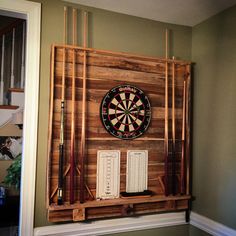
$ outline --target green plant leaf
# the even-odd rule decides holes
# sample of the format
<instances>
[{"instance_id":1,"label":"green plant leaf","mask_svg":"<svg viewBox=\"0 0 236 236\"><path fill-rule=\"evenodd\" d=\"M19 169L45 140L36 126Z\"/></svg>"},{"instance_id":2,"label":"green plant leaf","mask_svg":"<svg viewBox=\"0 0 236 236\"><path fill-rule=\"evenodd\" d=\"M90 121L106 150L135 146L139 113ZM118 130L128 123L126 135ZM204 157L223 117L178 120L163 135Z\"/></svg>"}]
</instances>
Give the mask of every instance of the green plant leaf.
<instances>
[{"instance_id":1,"label":"green plant leaf","mask_svg":"<svg viewBox=\"0 0 236 236\"><path fill-rule=\"evenodd\" d=\"M21 159L22 155L21 154L17 156L7 170L7 174L4 179L3 183L7 184L9 186L15 186L18 190L20 186L21 174Z\"/></svg>"}]
</instances>

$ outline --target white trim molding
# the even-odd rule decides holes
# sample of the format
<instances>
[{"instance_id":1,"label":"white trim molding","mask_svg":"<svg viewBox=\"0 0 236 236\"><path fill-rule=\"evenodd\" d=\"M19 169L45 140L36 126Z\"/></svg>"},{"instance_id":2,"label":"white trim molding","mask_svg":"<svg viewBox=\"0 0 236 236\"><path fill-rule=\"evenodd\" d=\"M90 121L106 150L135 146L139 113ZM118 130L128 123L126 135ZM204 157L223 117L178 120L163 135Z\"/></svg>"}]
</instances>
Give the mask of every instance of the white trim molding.
<instances>
[{"instance_id":1,"label":"white trim molding","mask_svg":"<svg viewBox=\"0 0 236 236\"><path fill-rule=\"evenodd\" d=\"M164 227L180 225L188 224L185 221L185 212L179 212L177 213L169 213L150 215L135 217L129 217L116 219L100 220L91 221L84 223L73 223L40 227L34 229L34 235L37 236L79 236L104 235L125 232L150 229ZM190 224L214 236L236 236L236 230L230 228L224 225L214 221L208 218L193 212L191 212L190 219Z\"/></svg>"},{"instance_id":2,"label":"white trim molding","mask_svg":"<svg viewBox=\"0 0 236 236\"><path fill-rule=\"evenodd\" d=\"M170 213L150 215L135 217L130 217L115 219L102 220L90 221L87 223L74 223L58 225L48 226L35 228L34 233L35 236L51 236L49 235L58 236L79 236L102 235L118 233L132 231L143 230L155 228L171 226L187 224L185 222L185 212L179 212L177 213Z\"/></svg>"},{"instance_id":3,"label":"white trim molding","mask_svg":"<svg viewBox=\"0 0 236 236\"><path fill-rule=\"evenodd\" d=\"M214 236L236 236L236 230L230 228L224 225L214 221L206 217L193 212L191 212L190 219L190 224Z\"/></svg>"},{"instance_id":4,"label":"white trim molding","mask_svg":"<svg viewBox=\"0 0 236 236\"><path fill-rule=\"evenodd\" d=\"M27 19L27 41L26 45L25 88L24 129L23 127L23 152L22 167L21 188L20 223L20 228L19 233L23 236L29 236L33 235L34 217L35 182L36 168L37 135L38 117L38 103L39 81L39 70L40 48L40 33L41 11L41 5L42 4L24 0L1 0L0 10L12 16L15 14L17 17Z\"/></svg>"}]
</instances>

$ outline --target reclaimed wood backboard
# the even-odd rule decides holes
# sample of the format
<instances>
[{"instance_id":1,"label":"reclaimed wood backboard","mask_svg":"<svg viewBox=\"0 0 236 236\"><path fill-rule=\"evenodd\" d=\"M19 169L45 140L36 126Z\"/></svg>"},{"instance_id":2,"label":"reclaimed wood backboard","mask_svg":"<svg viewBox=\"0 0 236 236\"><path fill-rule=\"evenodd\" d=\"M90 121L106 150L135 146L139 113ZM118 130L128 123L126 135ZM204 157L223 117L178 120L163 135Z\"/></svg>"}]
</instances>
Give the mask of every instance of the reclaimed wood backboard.
<instances>
[{"instance_id":1,"label":"reclaimed wood backboard","mask_svg":"<svg viewBox=\"0 0 236 236\"><path fill-rule=\"evenodd\" d=\"M186 133L185 182L188 185L189 181L189 142L190 130L189 126L190 100L190 62L162 59L132 55L64 45L53 45L51 55L51 83L48 155L47 186L47 198L48 220L52 222L67 221L78 221L97 218L120 216L188 209L188 202L190 198L189 191L187 186L184 194L180 194L181 149L182 145L183 92L184 80L187 81ZM147 131L138 138L131 140L121 140L110 135L105 129L100 119L100 104L106 93L113 87L124 84L132 85L141 89L148 96L151 106L151 122ZM120 150L121 154L120 171L120 192L126 191L126 162L127 150L148 150L148 189L154 194L150 197L121 198L110 200L96 200L96 174L97 150ZM168 90L169 97L168 102L169 112L168 127L169 141L171 145L172 135L172 78L174 65L175 94L176 156L176 195L165 196L165 187L163 178L165 174L164 146L165 120L165 90L166 62L168 62L168 79L169 83ZM64 166L63 205L57 205L58 170L59 164L59 151L61 99L63 65L62 60L63 50L65 50L65 120L64 135L65 145ZM70 145L72 97L72 71L73 49L75 54L75 164L77 168L75 172L75 203L70 205L69 200ZM79 203L80 184L79 179L80 168L79 161L80 155L82 104L84 52L86 52L86 94L85 151L84 161L85 165L84 181L85 185L85 203Z\"/></svg>"}]
</instances>

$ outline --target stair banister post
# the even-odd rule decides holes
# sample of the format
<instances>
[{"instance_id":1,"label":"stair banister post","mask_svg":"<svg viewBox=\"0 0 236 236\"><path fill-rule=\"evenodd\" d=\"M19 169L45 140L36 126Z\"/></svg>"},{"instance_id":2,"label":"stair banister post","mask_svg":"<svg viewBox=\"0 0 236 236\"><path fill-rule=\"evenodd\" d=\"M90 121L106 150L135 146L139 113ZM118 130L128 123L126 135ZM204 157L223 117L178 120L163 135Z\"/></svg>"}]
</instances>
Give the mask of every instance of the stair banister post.
<instances>
[{"instance_id":1,"label":"stair banister post","mask_svg":"<svg viewBox=\"0 0 236 236\"><path fill-rule=\"evenodd\" d=\"M0 105L3 105L4 103L4 62L5 46L5 34L3 34L2 37L2 50L1 65L1 73L0 88Z\"/></svg>"},{"instance_id":2,"label":"stair banister post","mask_svg":"<svg viewBox=\"0 0 236 236\"><path fill-rule=\"evenodd\" d=\"M22 50L21 65L21 75L20 88L24 88L25 72L25 22L23 22L22 35Z\"/></svg>"},{"instance_id":3,"label":"stair banister post","mask_svg":"<svg viewBox=\"0 0 236 236\"><path fill-rule=\"evenodd\" d=\"M12 37L12 50L11 65L11 78L10 87L13 88L14 88L14 65L15 49L15 28L13 28Z\"/></svg>"}]
</instances>

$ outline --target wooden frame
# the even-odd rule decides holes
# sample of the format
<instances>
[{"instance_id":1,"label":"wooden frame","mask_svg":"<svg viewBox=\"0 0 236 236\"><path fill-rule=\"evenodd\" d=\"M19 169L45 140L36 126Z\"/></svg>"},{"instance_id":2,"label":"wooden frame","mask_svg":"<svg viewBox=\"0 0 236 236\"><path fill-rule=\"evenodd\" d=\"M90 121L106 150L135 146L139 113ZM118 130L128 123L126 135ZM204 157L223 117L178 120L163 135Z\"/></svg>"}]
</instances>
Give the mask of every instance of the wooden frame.
<instances>
[{"instance_id":1,"label":"wooden frame","mask_svg":"<svg viewBox=\"0 0 236 236\"><path fill-rule=\"evenodd\" d=\"M189 76L190 62L141 56L67 45L52 45L52 51L54 55L52 59L53 70L51 80L51 106L50 110L51 116L50 124L48 158L48 165L50 169L48 173L48 188L47 192L48 204L48 220L54 222L71 220L76 221L82 221L88 219L131 215L178 210L187 210L190 197L190 194L181 194L177 189L175 197L171 191L165 196L166 185L164 180L165 172L163 160L165 142L168 146L171 129L166 133L165 124L170 121L177 121L174 125L175 135L171 137L175 139L176 153L181 153L181 126L183 103L182 95L184 78ZM120 140L107 133L98 117L100 104L105 93L112 87L127 82L140 87L148 96L154 112L151 124L145 134L135 140ZM96 172L95 150L121 150L121 168L120 191L125 191L126 150L147 150L150 156L148 165L148 189L152 191L152 196L127 199L120 198L96 201L92 197L96 195ZM59 207L56 203L56 197L55 193L57 186L54 176L57 168L57 155L55 151L58 141L58 96L60 92L62 71L60 67L63 49L67 52L66 67L66 74L67 86L65 94L68 104L71 104L74 53L75 53L75 75L76 96L75 103L77 110L75 115L76 127L75 143L79 143L78 148L75 147L75 153L80 153L79 164L75 179L80 179L75 188L75 199L74 204L70 204L68 198L68 189L69 179L67 175L68 171L68 159L64 167L65 189L65 203ZM169 96L165 96L165 90L172 89L173 83L166 83L166 79L174 78L174 113L168 112L172 100L173 90ZM71 118L69 105L66 111L67 117L67 127L70 127ZM176 159L176 176L180 176L180 164ZM65 143L70 146L69 133L65 132ZM175 63L174 71L165 65ZM176 181L180 187L180 180L176 177ZM80 167L84 168L82 176Z\"/></svg>"}]
</instances>

